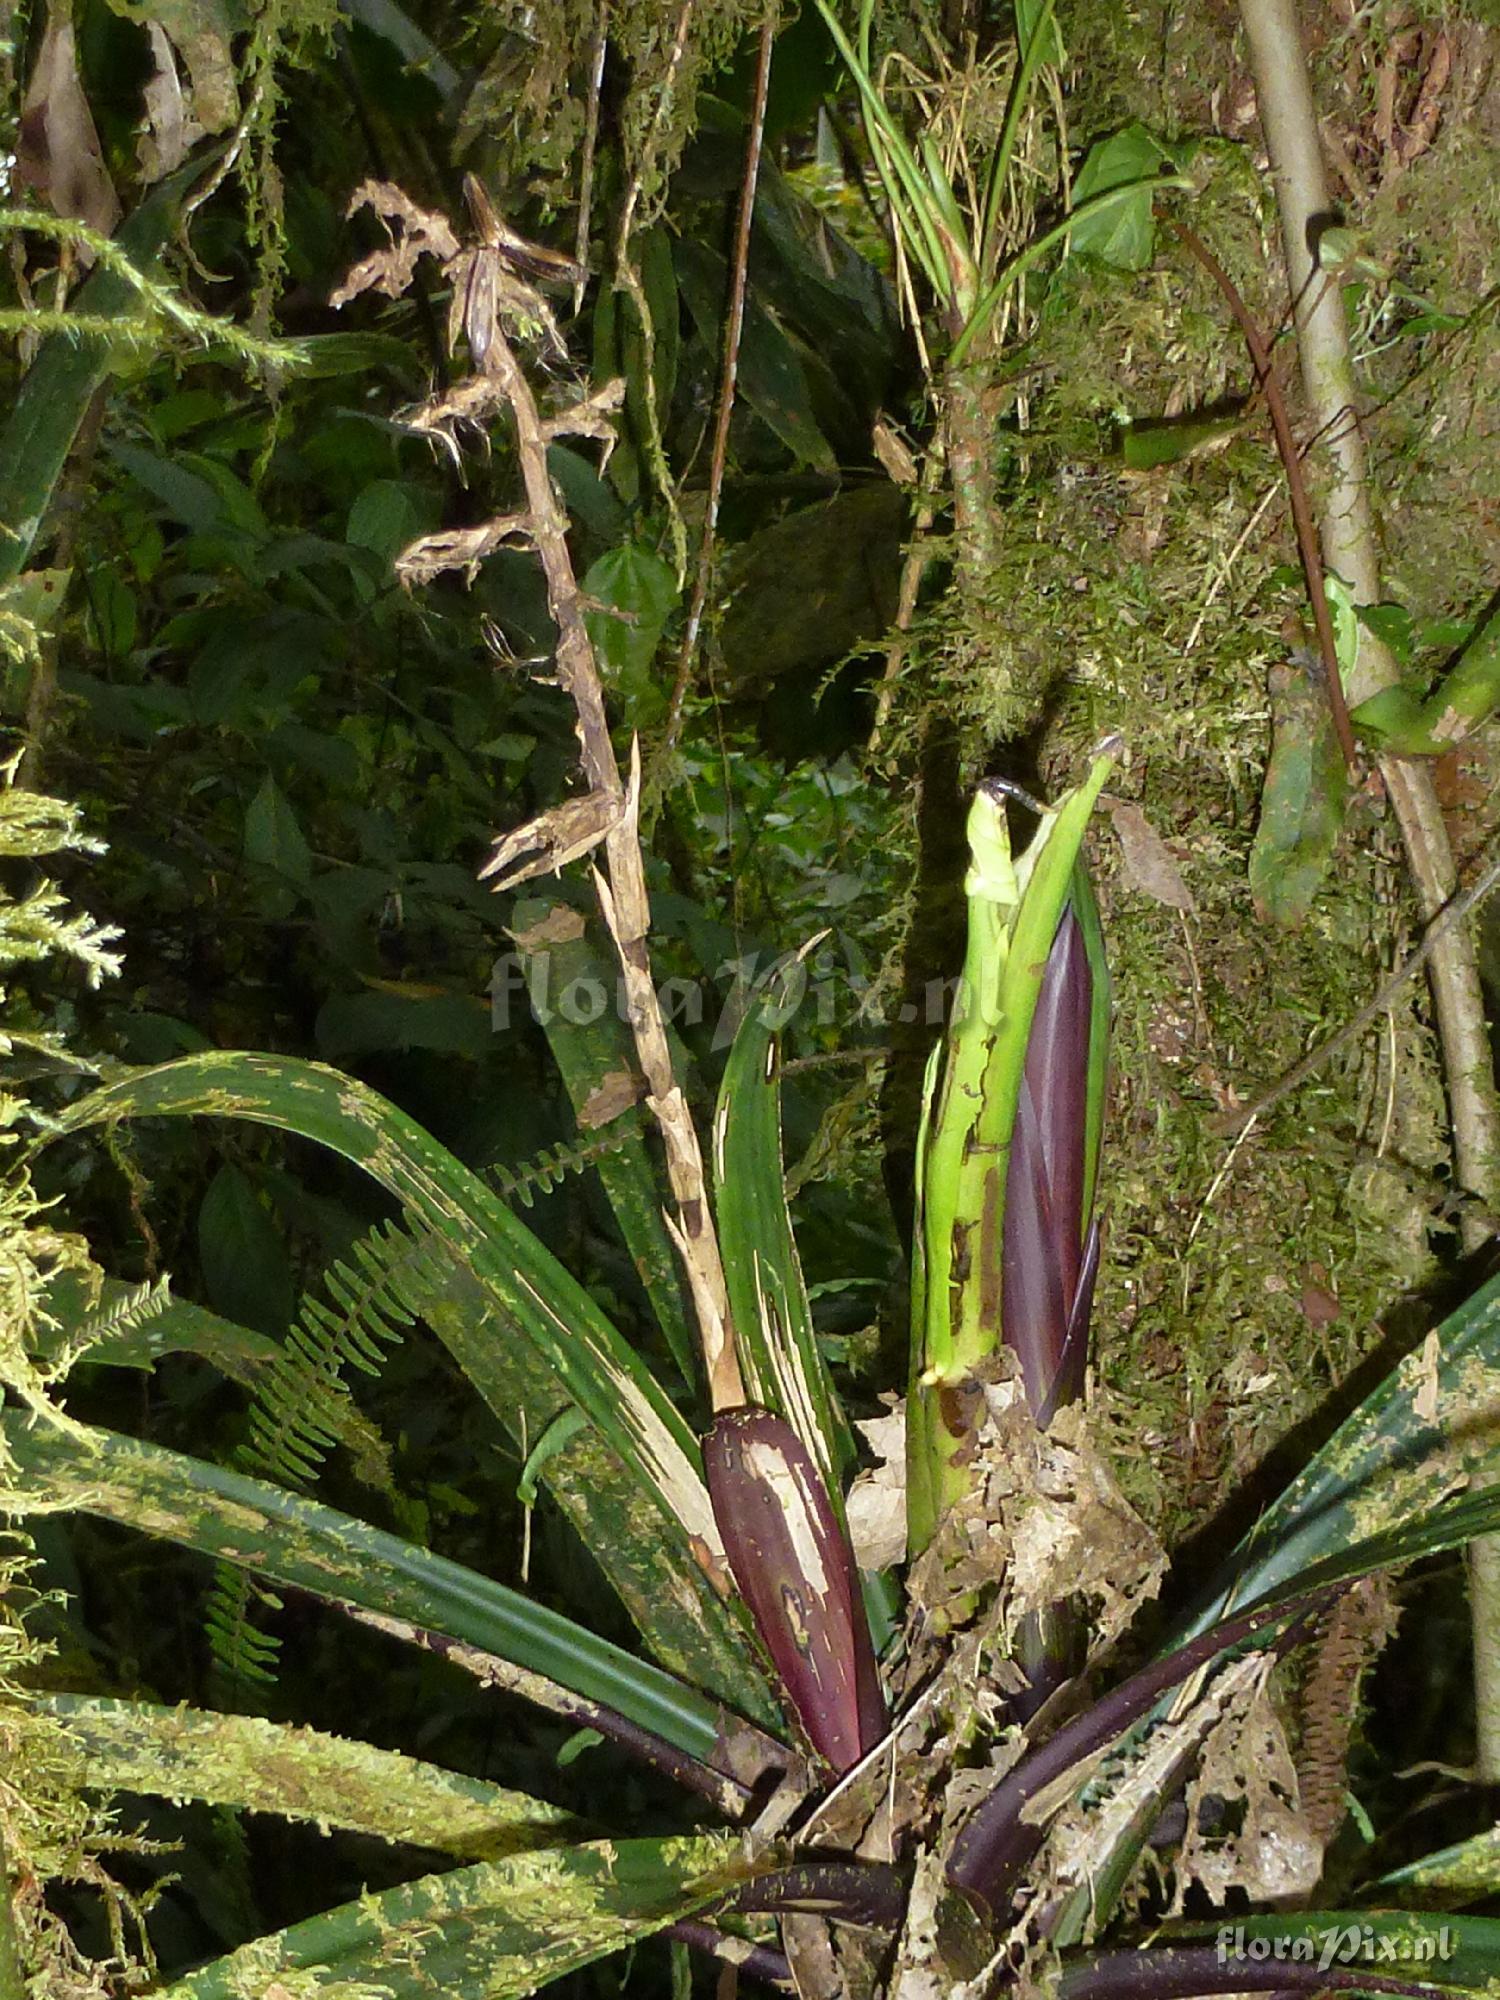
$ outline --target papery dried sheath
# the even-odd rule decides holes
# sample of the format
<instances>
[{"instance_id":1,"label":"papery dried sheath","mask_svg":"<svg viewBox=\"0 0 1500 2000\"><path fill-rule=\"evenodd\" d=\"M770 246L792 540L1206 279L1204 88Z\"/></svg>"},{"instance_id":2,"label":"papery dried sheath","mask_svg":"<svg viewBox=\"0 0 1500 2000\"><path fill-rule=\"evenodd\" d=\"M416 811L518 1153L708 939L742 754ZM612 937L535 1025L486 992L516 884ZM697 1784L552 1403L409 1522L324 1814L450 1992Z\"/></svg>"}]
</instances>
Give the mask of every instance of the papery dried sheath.
<instances>
[{"instance_id":1,"label":"papery dried sheath","mask_svg":"<svg viewBox=\"0 0 1500 2000\"><path fill-rule=\"evenodd\" d=\"M805 1446L784 1419L761 1407L745 1406L720 1413L704 1441L703 1456L709 1493L731 1571L811 1746L839 1773L849 1769L882 1737L886 1724L885 1708L854 1558L822 1480Z\"/></svg>"}]
</instances>

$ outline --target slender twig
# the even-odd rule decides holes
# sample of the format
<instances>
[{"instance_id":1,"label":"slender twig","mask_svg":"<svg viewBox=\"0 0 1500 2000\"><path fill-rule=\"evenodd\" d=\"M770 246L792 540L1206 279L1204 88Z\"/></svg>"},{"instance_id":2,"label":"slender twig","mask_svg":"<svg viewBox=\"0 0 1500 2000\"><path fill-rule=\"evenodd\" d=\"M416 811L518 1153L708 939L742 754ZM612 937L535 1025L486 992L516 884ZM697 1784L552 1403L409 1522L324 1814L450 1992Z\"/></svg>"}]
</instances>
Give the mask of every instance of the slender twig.
<instances>
[{"instance_id":1,"label":"slender twig","mask_svg":"<svg viewBox=\"0 0 1500 2000\"><path fill-rule=\"evenodd\" d=\"M919 594L931 557L927 541L936 513L937 491L945 464L942 437L935 435L929 445L923 467L919 501L912 525L912 534L903 562L893 634L886 647L886 659L878 687L875 717L865 751L873 759L891 715L900 669L909 649L907 638L914 618Z\"/></svg>"},{"instance_id":2,"label":"slender twig","mask_svg":"<svg viewBox=\"0 0 1500 2000\"><path fill-rule=\"evenodd\" d=\"M589 53L587 109L580 169L579 205L575 233L574 259L579 273L574 283L573 308L575 314L579 311L586 282L596 153L603 74L607 50L609 14L608 0L603 1Z\"/></svg>"},{"instance_id":3,"label":"slender twig","mask_svg":"<svg viewBox=\"0 0 1500 2000\"><path fill-rule=\"evenodd\" d=\"M1169 226L1217 285L1244 337L1266 405L1286 479L1293 520L1325 674L1330 712L1347 771L1354 773L1358 757L1348 713L1326 591L1320 549L1297 446L1271 356L1258 327L1237 287L1211 251L1188 225L1173 220Z\"/></svg>"},{"instance_id":4,"label":"slender twig","mask_svg":"<svg viewBox=\"0 0 1500 2000\"><path fill-rule=\"evenodd\" d=\"M772 56L779 15L778 0L768 0L761 26L755 79L748 121L745 161L736 216L722 344L721 367L702 530L688 611L685 620L667 718L658 753L658 768L664 768L679 741L701 626L713 572L718 515L727 465L730 429L735 404L740 346L744 320L750 243L763 142L765 115Z\"/></svg>"},{"instance_id":5,"label":"slender twig","mask_svg":"<svg viewBox=\"0 0 1500 2000\"><path fill-rule=\"evenodd\" d=\"M1315 1075L1325 1064L1354 1044L1393 1004L1407 981L1426 965L1447 934L1464 921L1500 884L1500 854L1491 859L1468 889L1451 901L1430 924L1420 943L1382 983L1368 1003L1337 1032L1320 1044L1251 1103L1211 1120L1210 1130L1221 1136L1235 1136Z\"/></svg>"}]
</instances>

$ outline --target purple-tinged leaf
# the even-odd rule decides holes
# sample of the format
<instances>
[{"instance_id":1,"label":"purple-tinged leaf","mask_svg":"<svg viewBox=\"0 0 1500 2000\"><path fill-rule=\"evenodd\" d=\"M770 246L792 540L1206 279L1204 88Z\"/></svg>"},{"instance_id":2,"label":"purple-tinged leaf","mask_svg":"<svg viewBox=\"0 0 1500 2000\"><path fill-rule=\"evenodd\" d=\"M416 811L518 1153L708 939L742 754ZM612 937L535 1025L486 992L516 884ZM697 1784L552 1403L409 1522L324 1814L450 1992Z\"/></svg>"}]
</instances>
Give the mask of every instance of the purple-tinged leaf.
<instances>
[{"instance_id":1,"label":"purple-tinged leaf","mask_svg":"<svg viewBox=\"0 0 1500 2000\"><path fill-rule=\"evenodd\" d=\"M1038 1413L1038 1428L1046 1429L1058 1409L1076 1400L1082 1392L1087 1368L1091 1313L1100 1259L1100 1228L1096 1217L1089 1225L1058 1371Z\"/></svg>"},{"instance_id":2,"label":"purple-tinged leaf","mask_svg":"<svg viewBox=\"0 0 1500 2000\"><path fill-rule=\"evenodd\" d=\"M851 1768L885 1733L886 1713L854 1558L821 1477L805 1445L782 1417L760 1407L746 1406L720 1412L704 1441L703 1456L709 1493L731 1571L793 1707L813 1748L839 1773Z\"/></svg>"},{"instance_id":3,"label":"purple-tinged leaf","mask_svg":"<svg viewBox=\"0 0 1500 2000\"><path fill-rule=\"evenodd\" d=\"M1264 1932L1250 1923L1221 1925L1215 1941L1100 1953L1066 1966L1057 1987L1059 2000L1188 2000L1188 1996L1262 1991L1292 1995L1336 1991L1389 1994L1424 2000L1485 1985L1484 1973L1493 1976L1495 1946L1489 1942L1472 1975L1434 1958L1412 1963L1411 1940L1444 1919L1403 1917L1405 1951L1393 1946L1388 1961L1379 1949L1380 1937L1393 1921L1387 1912L1358 1911L1351 1913L1282 1914L1277 1917L1276 1950L1267 1939L1263 1956L1252 1957L1246 1947L1252 1935L1264 1937ZM1461 1931L1498 1929L1492 1920L1464 1918ZM1371 1940L1369 1957L1358 1956L1367 1931ZM1307 1951L1293 1958L1293 1945L1305 1939ZM1323 1960L1347 1944L1350 1956ZM1383 1963L1400 1968L1404 1970L1380 1970ZM1457 1943L1460 1925L1452 1926Z\"/></svg>"},{"instance_id":4,"label":"purple-tinged leaf","mask_svg":"<svg viewBox=\"0 0 1500 2000\"><path fill-rule=\"evenodd\" d=\"M1057 1247L1045 1162L1045 1146L1030 1085L1022 1079L1005 1186L1001 1307L1005 1341L1019 1359L1029 1407L1038 1418L1061 1362L1070 1304Z\"/></svg>"},{"instance_id":5,"label":"purple-tinged leaf","mask_svg":"<svg viewBox=\"0 0 1500 2000\"><path fill-rule=\"evenodd\" d=\"M1088 1163L1090 1042L1093 1028L1093 974L1082 929L1070 906L1064 910L1044 969L1020 1084L1006 1176L1003 1227L1002 1319L1004 1339L1019 1359L1030 1407L1044 1428L1060 1403L1064 1378L1082 1380L1079 1370L1067 1366L1070 1334L1077 1345L1077 1304L1085 1243L1084 1188L1092 1178ZM1086 1346L1087 1313L1081 1333Z\"/></svg>"},{"instance_id":6,"label":"purple-tinged leaf","mask_svg":"<svg viewBox=\"0 0 1500 2000\"><path fill-rule=\"evenodd\" d=\"M1057 1249L1062 1262L1065 1292L1072 1296L1084 1224L1083 1204L1093 977L1081 928L1070 905L1062 915L1044 974L1027 1049L1024 1077L1038 1112Z\"/></svg>"},{"instance_id":7,"label":"purple-tinged leaf","mask_svg":"<svg viewBox=\"0 0 1500 2000\"><path fill-rule=\"evenodd\" d=\"M953 1845L947 1868L948 1880L986 1914L1001 1917L1025 1867L1044 1839L1045 1827L1023 1816L1028 1804L1057 1783L1067 1771L1104 1750L1144 1717L1162 1695L1220 1654L1273 1626L1295 1619L1294 1633L1335 1598L1340 1586L1333 1585L1240 1614L1189 1641L1167 1657L1150 1664L1058 1729L1043 1745L1014 1765L986 1796L961 1829Z\"/></svg>"}]
</instances>

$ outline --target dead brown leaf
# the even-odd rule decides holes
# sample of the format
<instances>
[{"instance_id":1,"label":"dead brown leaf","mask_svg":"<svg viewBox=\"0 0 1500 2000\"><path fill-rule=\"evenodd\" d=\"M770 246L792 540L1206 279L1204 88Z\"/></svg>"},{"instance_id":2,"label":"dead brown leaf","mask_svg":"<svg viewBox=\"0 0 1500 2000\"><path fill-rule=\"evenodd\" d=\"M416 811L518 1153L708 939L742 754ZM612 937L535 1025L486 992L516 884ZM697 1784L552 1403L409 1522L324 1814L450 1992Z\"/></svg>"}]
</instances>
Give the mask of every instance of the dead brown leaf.
<instances>
[{"instance_id":1,"label":"dead brown leaf","mask_svg":"<svg viewBox=\"0 0 1500 2000\"><path fill-rule=\"evenodd\" d=\"M857 1422L855 1426L877 1458L876 1466L859 1474L850 1490L846 1507L849 1529L859 1567L868 1571L884 1570L904 1560L907 1540L905 1407L902 1401L885 1416Z\"/></svg>"},{"instance_id":2,"label":"dead brown leaf","mask_svg":"<svg viewBox=\"0 0 1500 2000\"><path fill-rule=\"evenodd\" d=\"M644 1085L641 1079L629 1070L620 1069L607 1072L587 1097L577 1113L577 1123L583 1131L595 1130L613 1121L640 1102L644 1094Z\"/></svg>"},{"instance_id":3,"label":"dead brown leaf","mask_svg":"<svg viewBox=\"0 0 1500 2000\"><path fill-rule=\"evenodd\" d=\"M422 586L449 569L467 569L471 574L484 557L503 545L530 545L530 518L523 513L501 516L473 527L439 532L419 538L398 555L393 566L398 579L408 587Z\"/></svg>"},{"instance_id":4,"label":"dead brown leaf","mask_svg":"<svg viewBox=\"0 0 1500 2000\"><path fill-rule=\"evenodd\" d=\"M1159 902L1191 916L1197 914L1196 904L1172 852L1152 826L1139 806L1127 800L1108 798L1105 802L1120 844L1125 877L1131 886Z\"/></svg>"},{"instance_id":5,"label":"dead brown leaf","mask_svg":"<svg viewBox=\"0 0 1500 2000\"><path fill-rule=\"evenodd\" d=\"M459 255L460 245L447 219L439 212L424 209L393 184L369 178L356 188L345 210L351 216L361 207L370 206L386 225L391 240L387 248L373 252L354 266L342 284L330 296L329 305L337 308L370 289L390 298L399 298L410 286L419 257L429 254L445 264Z\"/></svg>"},{"instance_id":6,"label":"dead brown leaf","mask_svg":"<svg viewBox=\"0 0 1500 2000\"><path fill-rule=\"evenodd\" d=\"M558 873L563 866L588 854L619 824L622 806L620 795L596 791L562 802L496 841L491 856L479 873L495 890L508 889L544 873Z\"/></svg>"},{"instance_id":7,"label":"dead brown leaf","mask_svg":"<svg viewBox=\"0 0 1500 2000\"><path fill-rule=\"evenodd\" d=\"M22 105L15 166L16 184L30 188L59 216L83 222L102 236L111 236L122 211L104 162L101 144L79 76L76 44L70 9L59 0L48 11L47 23ZM78 262L86 266L93 259L80 253Z\"/></svg>"}]
</instances>

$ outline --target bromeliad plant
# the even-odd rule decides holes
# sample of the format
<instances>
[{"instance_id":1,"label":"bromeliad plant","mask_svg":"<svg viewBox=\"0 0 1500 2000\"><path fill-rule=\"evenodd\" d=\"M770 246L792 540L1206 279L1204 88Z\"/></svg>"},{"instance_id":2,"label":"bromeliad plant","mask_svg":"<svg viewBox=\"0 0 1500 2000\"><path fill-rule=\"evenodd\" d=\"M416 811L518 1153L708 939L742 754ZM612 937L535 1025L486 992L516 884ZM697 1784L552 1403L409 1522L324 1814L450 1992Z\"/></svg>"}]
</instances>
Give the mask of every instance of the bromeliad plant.
<instances>
[{"instance_id":1,"label":"bromeliad plant","mask_svg":"<svg viewBox=\"0 0 1500 2000\"><path fill-rule=\"evenodd\" d=\"M1113 760L1106 746L1014 855L1005 787L984 786L973 805L965 993L933 1065L923 1130L908 1415L906 1621L878 1663L846 1507L851 1431L818 1343L783 1192L777 1014L791 966L744 1020L726 1067L706 1170L651 986L635 772L619 773L546 450L562 429L604 429L612 391L543 420L502 323L466 328L481 372L422 422L508 409L527 495L524 510L415 552L412 565L476 560L480 541L530 539L540 556L559 633L557 673L576 704L587 791L498 844L494 871L510 883L594 853L600 914L630 1002L630 1047L607 1021L547 1027L581 1123L595 1129L623 1096L644 1096L661 1135L669 1202L637 1137L601 1159L601 1178L674 1355L701 1358L703 1430L506 1200L362 1083L314 1063L219 1051L120 1076L66 1106L47 1138L163 1115L248 1119L330 1148L368 1173L400 1209L306 1306L285 1347L162 1294L51 1303L26 1357L0 1346L8 1397L0 1438L10 1511L83 1510L176 1542L244 1572L266 1594L289 1588L601 1734L697 1797L701 1830L662 1836L578 1824L549 1803L356 1743L263 1720L82 1694L6 1691L10 1722L62 1731L90 1785L280 1814L441 1853L449 1864L289 1927L155 1988L177 2000L330 1988L519 1995L636 1939L663 1931L806 1994L980 1993L1060 1963L1069 2000L1222 1990L1213 1944L1130 1891L1148 1844L1156 1871L1254 1903L1312 1891L1321 1857L1301 1821L1266 1685L1277 1656L1308 1638L1353 1580L1500 1526L1500 1444L1481 1416L1500 1373L1500 1283L1477 1295L1375 1392L1307 1468L1153 1653L1134 1623L1161 1560L1092 1446L1080 1390L1094 1272L1108 998L1099 925L1080 856L1088 817ZM416 1321L427 1325L574 1526L634 1623L641 1650L618 1647L484 1575L325 1505L305 1491L329 1446L357 1429L341 1369L366 1364ZM251 1388L284 1448L229 1468L71 1419L55 1399L70 1362L148 1366L172 1347L206 1354ZM1368 1978L1288 1950L1233 1967L1235 1987L1357 1985L1417 1994L1484 1984L1500 1973L1500 1925L1472 1922L1457 1956ZM519 947L569 979L602 952L577 909L552 903L519 912ZM1340 1932L1393 1949L1423 1931L1419 1917L1306 1913L1236 1919L1243 1940ZM447 225L374 194L449 265L467 312L476 296ZM1482 1864L1474 1852L1433 1859L1428 1883ZM1212 1819L1212 1794L1244 1805L1240 1830ZM1173 1833L1164 1812L1186 1787L1189 1812Z\"/></svg>"}]
</instances>

